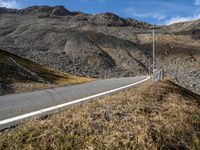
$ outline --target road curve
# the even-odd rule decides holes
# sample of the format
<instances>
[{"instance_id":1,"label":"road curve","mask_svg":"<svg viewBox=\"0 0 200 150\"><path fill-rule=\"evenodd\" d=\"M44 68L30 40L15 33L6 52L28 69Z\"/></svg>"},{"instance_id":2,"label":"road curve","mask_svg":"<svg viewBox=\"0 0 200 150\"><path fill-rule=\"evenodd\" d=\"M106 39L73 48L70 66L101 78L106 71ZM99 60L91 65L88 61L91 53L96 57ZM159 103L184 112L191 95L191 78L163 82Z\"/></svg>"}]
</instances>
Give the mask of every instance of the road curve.
<instances>
[{"instance_id":1,"label":"road curve","mask_svg":"<svg viewBox=\"0 0 200 150\"><path fill-rule=\"evenodd\" d=\"M69 105L94 98L114 92L127 88L128 88L145 81L149 79L149 77L131 77L127 78L115 78L111 79L99 80L87 83L82 84L63 87L57 88L26 93L9 95L5 96L0 96L0 130L10 127L29 117L34 116L40 115L51 112Z\"/></svg>"}]
</instances>

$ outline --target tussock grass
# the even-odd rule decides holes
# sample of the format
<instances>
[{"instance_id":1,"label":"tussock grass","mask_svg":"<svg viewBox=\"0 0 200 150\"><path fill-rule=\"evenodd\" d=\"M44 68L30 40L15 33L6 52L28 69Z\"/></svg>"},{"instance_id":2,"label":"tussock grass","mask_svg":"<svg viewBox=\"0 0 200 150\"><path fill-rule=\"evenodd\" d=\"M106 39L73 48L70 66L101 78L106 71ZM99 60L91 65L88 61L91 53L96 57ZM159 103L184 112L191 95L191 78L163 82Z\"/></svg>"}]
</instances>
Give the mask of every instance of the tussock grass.
<instances>
[{"instance_id":1,"label":"tussock grass","mask_svg":"<svg viewBox=\"0 0 200 150\"><path fill-rule=\"evenodd\" d=\"M4 71L5 75L4 79L5 79L7 74L5 72L7 71L8 73L12 71L12 74L9 74L10 76L10 78L7 79L9 80L16 81L20 82L28 80L36 80L34 77L29 74L29 78L26 78L25 74L24 76L18 73L20 70L14 63L10 62L8 58L12 58L14 60L20 65L29 70L35 73L39 76L43 78L45 81L56 84L73 84L87 82L93 80L95 80L94 79L83 77L72 75L70 74L57 71L56 71L41 64L35 62L15 55L7 52L0 49L0 65ZM12 78L11 75L13 75L13 77Z\"/></svg>"},{"instance_id":2,"label":"tussock grass","mask_svg":"<svg viewBox=\"0 0 200 150\"><path fill-rule=\"evenodd\" d=\"M77 76L67 73L60 72L47 67L41 64L35 62L15 55L0 49L0 82L1 82L5 83L6 87L2 95L7 94L24 92L36 90L40 89L44 89L54 87L66 85L77 84L83 83L95 80L96 79L90 78ZM19 65L26 69L23 69L18 66ZM37 76L35 76L29 72L33 73ZM43 80L43 81L39 80L39 78ZM16 63L12 61L13 59Z\"/></svg>"},{"instance_id":3,"label":"tussock grass","mask_svg":"<svg viewBox=\"0 0 200 150\"><path fill-rule=\"evenodd\" d=\"M0 134L0 149L67 149L139 149L143 150L152 149L195 149L199 149L200 145L200 111L199 107L200 101L200 96L193 93L179 86L168 80L164 80L159 83L146 83L130 90L102 98L98 101L94 101L72 106L66 110L47 117L47 118L34 119L13 129L7 130L1 133Z\"/></svg>"}]
</instances>

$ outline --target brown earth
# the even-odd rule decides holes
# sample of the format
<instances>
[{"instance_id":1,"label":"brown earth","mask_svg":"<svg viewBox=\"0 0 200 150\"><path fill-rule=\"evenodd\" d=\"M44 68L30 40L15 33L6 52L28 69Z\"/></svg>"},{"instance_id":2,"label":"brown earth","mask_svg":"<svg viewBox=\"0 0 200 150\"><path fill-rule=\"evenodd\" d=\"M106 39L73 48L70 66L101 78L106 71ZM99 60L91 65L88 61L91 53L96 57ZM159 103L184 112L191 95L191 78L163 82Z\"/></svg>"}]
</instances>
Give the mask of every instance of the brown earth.
<instances>
[{"instance_id":1,"label":"brown earth","mask_svg":"<svg viewBox=\"0 0 200 150\"><path fill-rule=\"evenodd\" d=\"M189 149L198 150L200 145L200 110L199 106L200 102L200 96L189 91L168 80L164 80L159 83L146 83L130 90L102 98L97 101L90 102L74 106L72 106L66 110L53 115L42 118L34 119L22 124L15 128L0 133L0 149L35 149L89 149L139 149L143 150L150 149L154 150L159 149Z\"/></svg>"}]
</instances>

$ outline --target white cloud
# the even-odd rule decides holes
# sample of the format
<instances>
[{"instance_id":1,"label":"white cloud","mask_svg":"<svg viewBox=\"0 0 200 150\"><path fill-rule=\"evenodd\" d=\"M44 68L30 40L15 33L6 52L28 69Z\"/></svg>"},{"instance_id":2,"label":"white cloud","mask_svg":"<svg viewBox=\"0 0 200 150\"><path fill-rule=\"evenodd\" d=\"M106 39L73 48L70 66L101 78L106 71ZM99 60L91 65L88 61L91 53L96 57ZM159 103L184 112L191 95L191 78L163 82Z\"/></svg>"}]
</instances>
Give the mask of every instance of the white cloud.
<instances>
[{"instance_id":1,"label":"white cloud","mask_svg":"<svg viewBox=\"0 0 200 150\"><path fill-rule=\"evenodd\" d=\"M125 12L130 16L134 17L147 18L154 18L158 20L161 20L166 18L166 16L162 14L150 12L146 13L140 13L136 12L133 8L128 8L124 10L126 11Z\"/></svg>"},{"instance_id":2,"label":"white cloud","mask_svg":"<svg viewBox=\"0 0 200 150\"><path fill-rule=\"evenodd\" d=\"M0 7L14 8L19 8L20 6L18 1L16 0L0 0Z\"/></svg>"},{"instance_id":3,"label":"white cloud","mask_svg":"<svg viewBox=\"0 0 200 150\"><path fill-rule=\"evenodd\" d=\"M196 6L200 6L200 0L195 0L194 3Z\"/></svg>"},{"instance_id":4,"label":"white cloud","mask_svg":"<svg viewBox=\"0 0 200 150\"><path fill-rule=\"evenodd\" d=\"M198 15L197 15L193 17L179 17L181 16L174 17L168 20L167 20L165 24L168 25L176 23L189 21L196 20L200 18L200 14Z\"/></svg>"}]
</instances>

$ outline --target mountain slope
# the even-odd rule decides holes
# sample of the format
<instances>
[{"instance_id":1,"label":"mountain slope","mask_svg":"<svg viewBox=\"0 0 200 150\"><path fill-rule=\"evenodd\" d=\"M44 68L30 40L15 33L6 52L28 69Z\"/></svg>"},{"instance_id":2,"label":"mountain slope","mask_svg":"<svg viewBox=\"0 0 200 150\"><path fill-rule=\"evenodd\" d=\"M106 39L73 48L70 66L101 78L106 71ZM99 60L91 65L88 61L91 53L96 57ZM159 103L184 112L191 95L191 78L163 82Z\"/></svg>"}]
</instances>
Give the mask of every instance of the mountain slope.
<instances>
[{"instance_id":1,"label":"mountain slope","mask_svg":"<svg viewBox=\"0 0 200 150\"><path fill-rule=\"evenodd\" d=\"M165 30L166 30L175 34L182 35L190 35L192 38L196 39L200 39L200 19L197 20L185 22L176 23L168 26L163 26L162 29Z\"/></svg>"},{"instance_id":2,"label":"mountain slope","mask_svg":"<svg viewBox=\"0 0 200 150\"><path fill-rule=\"evenodd\" d=\"M75 69L78 75L104 78L128 76L147 75L152 69L152 25L132 19L125 19L111 13L103 13L94 15L77 12L72 12L60 6L55 7L43 6L34 6L20 10L12 10L1 7L0 24L0 48L18 55L35 61L61 71L75 73ZM200 57L199 20L195 21L177 24L169 26L155 26L156 40L156 68L163 69L166 75L171 78L177 83L197 93L200 93L200 74L199 65ZM66 12L53 14L54 9Z\"/></svg>"},{"instance_id":3,"label":"mountain slope","mask_svg":"<svg viewBox=\"0 0 200 150\"><path fill-rule=\"evenodd\" d=\"M197 20L185 22L176 23L168 26L164 26L171 30L177 32L183 31L187 31L196 29L200 29L200 19Z\"/></svg>"},{"instance_id":4,"label":"mountain slope","mask_svg":"<svg viewBox=\"0 0 200 150\"><path fill-rule=\"evenodd\" d=\"M103 35L106 33L98 33L96 30L92 31L84 30L87 28L103 27L103 30L116 27L111 27L95 24L93 24L91 20L85 21L80 20L75 16L68 15L56 18L42 17L42 18L32 14L24 15L6 13L1 15L0 16L1 22L0 29L0 42L2 48L21 56L28 58L58 69L62 71L71 72L73 73L72 65L73 59L75 60L78 74L83 75L87 74L91 76L100 77L104 76L108 77L115 76L120 76L123 74L126 76L140 74L144 72L148 72L146 67L149 55L148 57L143 51L139 50L138 45L134 42L121 39L114 35ZM101 43L96 42L91 38L97 39L103 36L106 40L101 41ZM109 21L115 24L123 18L118 19ZM108 52L108 48L115 49L115 53ZM138 56L138 55L142 55L142 62ZM94 17L93 15L88 17Z\"/></svg>"},{"instance_id":5,"label":"mountain slope","mask_svg":"<svg viewBox=\"0 0 200 150\"><path fill-rule=\"evenodd\" d=\"M46 88L53 87L57 85L61 85L74 84L86 82L90 81L92 79L87 78L79 77L65 73L59 72L32 61L17 56L7 52L0 50L0 95L25 91L29 91L33 89L41 89Z\"/></svg>"}]
</instances>

